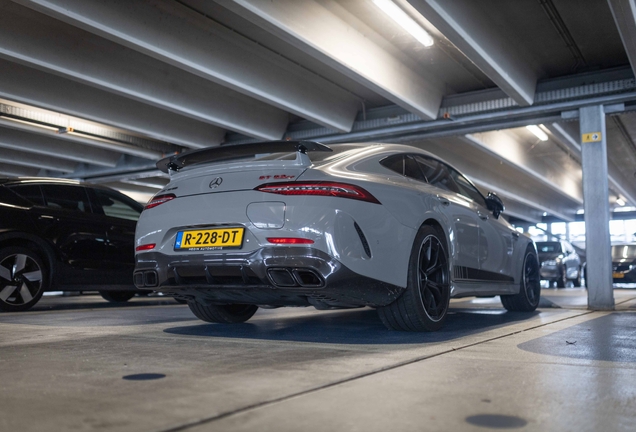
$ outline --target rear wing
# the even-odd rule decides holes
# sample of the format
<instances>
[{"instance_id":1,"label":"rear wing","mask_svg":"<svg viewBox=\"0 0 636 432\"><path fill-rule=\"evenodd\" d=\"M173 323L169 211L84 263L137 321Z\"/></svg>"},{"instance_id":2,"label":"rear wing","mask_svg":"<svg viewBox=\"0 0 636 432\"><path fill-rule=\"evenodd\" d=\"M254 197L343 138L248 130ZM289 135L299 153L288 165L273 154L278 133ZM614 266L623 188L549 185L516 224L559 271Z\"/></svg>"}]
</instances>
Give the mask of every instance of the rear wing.
<instances>
[{"instance_id":1,"label":"rear wing","mask_svg":"<svg viewBox=\"0 0 636 432\"><path fill-rule=\"evenodd\" d=\"M166 173L170 171L177 171L186 166L209 162L217 162L247 157L267 153L285 153L297 152L305 156L307 151L319 151L332 152L333 150L329 147L320 143L311 141L272 141L266 142L223 146L192 150L180 154L169 156L158 161L156 165L159 170Z\"/></svg>"}]
</instances>

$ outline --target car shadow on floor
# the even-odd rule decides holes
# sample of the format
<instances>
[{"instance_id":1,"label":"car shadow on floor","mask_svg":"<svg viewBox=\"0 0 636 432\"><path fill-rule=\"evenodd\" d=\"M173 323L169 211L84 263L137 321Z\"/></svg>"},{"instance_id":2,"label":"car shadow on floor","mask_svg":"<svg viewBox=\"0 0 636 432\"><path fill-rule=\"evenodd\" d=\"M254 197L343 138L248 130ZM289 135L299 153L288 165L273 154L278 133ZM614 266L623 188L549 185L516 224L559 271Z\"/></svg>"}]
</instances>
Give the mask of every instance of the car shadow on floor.
<instances>
[{"instance_id":1,"label":"car shadow on floor","mask_svg":"<svg viewBox=\"0 0 636 432\"><path fill-rule=\"evenodd\" d=\"M44 297L34 306L26 312L59 311L73 310L92 309L132 308L138 307L163 305L168 306L177 305L176 301L170 297L145 297L147 296L136 297L126 302L110 302L103 299L98 295L83 295L79 296L68 296Z\"/></svg>"},{"instance_id":2,"label":"car shadow on floor","mask_svg":"<svg viewBox=\"0 0 636 432\"><path fill-rule=\"evenodd\" d=\"M358 309L345 311L289 317L265 317L243 324L205 324L166 328L164 332L177 335L206 337L305 342L336 344L413 344L445 342L517 322L531 319L539 313L513 313L502 310L464 309L451 309L444 327L439 331L422 333L394 331L387 330L381 322L375 310L369 309Z\"/></svg>"},{"instance_id":3,"label":"car shadow on floor","mask_svg":"<svg viewBox=\"0 0 636 432\"><path fill-rule=\"evenodd\" d=\"M170 298L164 297L136 297L125 303L112 303L93 295L86 296L54 297L45 298L32 309L22 312L0 312L0 323L35 325L51 327L100 327L146 325L164 323L168 325L173 325L178 322L198 321L186 305L180 305Z\"/></svg>"}]
</instances>

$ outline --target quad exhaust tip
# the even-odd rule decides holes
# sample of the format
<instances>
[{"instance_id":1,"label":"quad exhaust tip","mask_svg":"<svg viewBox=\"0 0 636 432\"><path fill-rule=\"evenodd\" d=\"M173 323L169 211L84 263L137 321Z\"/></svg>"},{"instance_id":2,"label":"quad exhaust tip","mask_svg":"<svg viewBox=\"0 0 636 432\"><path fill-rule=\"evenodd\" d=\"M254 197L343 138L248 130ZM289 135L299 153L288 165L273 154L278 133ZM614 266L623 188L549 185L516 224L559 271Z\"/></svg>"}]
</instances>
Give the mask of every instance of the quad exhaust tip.
<instances>
[{"instance_id":1,"label":"quad exhaust tip","mask_svg":"<svg viewBox=\"0 0 636 432\"><path fill-rule=\"evenodd\" d=\"M306 268L295 268L273 267L267 269L267 274L270 281L274 286L287 288L288 287L293 287L316 288L324 286L324 280L315 270Z\"/></svg>"},{"instance_id":2,"label":"quad exhaust tip","mask_svg":"<svg viewBox=\"0 0 636 432\"><path fill-rule=\"evenodd\" d=\"M150 271L142 271L134 273L134 282L135 286L139 288L150 287L156 287L158 284L158 277L156 271L152 270Z\"/></svg>"}]
</instances>

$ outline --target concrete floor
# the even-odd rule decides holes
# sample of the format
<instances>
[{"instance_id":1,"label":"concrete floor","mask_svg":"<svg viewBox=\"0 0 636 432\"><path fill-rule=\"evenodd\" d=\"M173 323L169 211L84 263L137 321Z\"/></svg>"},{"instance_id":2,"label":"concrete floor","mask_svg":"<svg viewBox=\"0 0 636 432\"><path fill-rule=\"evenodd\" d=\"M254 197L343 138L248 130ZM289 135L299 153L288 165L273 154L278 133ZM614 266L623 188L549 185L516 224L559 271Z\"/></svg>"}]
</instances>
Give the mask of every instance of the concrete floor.
<instances>
[{"instance_id":1,"label":"concrete floor","mask_svg":"<svg viewBox=\"0 0 636 432\"><path fill-rule=\"evenodd\" d=\"M455 300L444 330L426 335L385 331L374 310L322 311L295 309L260 310L248 323L240 325L215 325L196 320L187 307L165 298L136 298L121 307L105 302L99 296L45 297L32 311L18 314L0 313L0 431L365 431L470 431L510 429L533 431L636 431L636 290L616 289L616 312L587 312L585 289L544 289L541 309L532 314L506 313L497 298Z\"/></svg>"}]
</instances>

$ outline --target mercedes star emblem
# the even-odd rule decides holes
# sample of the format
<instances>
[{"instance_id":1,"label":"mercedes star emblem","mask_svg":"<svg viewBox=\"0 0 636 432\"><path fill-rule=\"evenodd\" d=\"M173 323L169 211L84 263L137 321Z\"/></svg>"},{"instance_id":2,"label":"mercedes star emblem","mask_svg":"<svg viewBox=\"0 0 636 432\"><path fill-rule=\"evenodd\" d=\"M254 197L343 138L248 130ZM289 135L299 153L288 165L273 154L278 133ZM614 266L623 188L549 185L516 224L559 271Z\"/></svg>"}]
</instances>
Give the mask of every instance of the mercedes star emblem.
<instances>
[{"instance_id":1,"label":"mercedes star emblem","mask_svg":"<svg viewBox=\"0 0 636 432\"><path fill-rule=\"evenodd\" d=\"M213 189L218 187L222 184L223 180L221 177L216 177L210 182L209 187L209 188Z\"/></svg>"}]
</instances>

